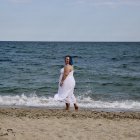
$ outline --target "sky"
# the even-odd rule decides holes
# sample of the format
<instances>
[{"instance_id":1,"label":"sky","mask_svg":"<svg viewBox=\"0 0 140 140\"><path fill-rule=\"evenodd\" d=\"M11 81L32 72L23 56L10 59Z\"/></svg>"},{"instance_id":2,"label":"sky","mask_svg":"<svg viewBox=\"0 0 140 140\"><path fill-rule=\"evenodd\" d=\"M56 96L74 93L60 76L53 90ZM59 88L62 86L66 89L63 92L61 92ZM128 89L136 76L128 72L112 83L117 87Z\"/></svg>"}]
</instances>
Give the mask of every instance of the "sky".
<instances>
[{"instance_id":1,"label":"sky","mask_svg":"<svg viewBox=\"0 0 140 140\"><path fill-rule=\"evenodd\" d=\"M140 0L0 0L0 41L140 41Z\"/></svg>"}]
</instances>

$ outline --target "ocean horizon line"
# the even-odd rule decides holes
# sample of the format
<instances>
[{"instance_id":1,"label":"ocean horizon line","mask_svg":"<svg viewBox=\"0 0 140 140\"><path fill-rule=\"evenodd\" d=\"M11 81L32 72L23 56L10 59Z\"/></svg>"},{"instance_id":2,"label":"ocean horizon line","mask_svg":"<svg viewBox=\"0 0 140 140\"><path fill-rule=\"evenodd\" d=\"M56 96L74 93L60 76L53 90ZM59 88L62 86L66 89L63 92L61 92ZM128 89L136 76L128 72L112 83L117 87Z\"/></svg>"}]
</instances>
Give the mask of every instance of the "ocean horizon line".
<instances>
[{"instance_id":1,"label":"ocean horizon line","mask_svg":"<svg viewBox=\"0 0 140 140\"><path fill-rule=\"evenodd\" d=\"M69 43L140 43L140 41L77 41L79 40L75 41L70 41L66 40L64 41L60 40L62 41L53 40L55 41L51 40L46 41L44 40L0 40L0 42L53 42L60 43L58 42L62 43L66 43L64 42Z\"/></svg>"}]
</instances>

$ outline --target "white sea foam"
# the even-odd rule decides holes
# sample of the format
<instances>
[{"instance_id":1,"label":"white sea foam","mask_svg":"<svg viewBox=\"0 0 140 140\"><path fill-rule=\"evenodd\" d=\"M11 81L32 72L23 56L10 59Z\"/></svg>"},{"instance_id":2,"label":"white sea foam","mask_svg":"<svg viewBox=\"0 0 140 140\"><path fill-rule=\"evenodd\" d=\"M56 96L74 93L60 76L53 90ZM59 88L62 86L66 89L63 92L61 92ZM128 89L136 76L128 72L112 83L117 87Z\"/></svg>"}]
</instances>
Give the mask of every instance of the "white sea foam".
<instances>
[{"instance_id":1,"label":"white sea foam","mask_svg":"<svg viewBox=\"0 0 140 140\"><path fill-rule=\"evenodd\" d=\"M63 107L64 105L64 103L60 102L56 102L52 97L46 98L48 97L39 97L35 94L30 94L32 95L27 96L23 94L22 95L10 96L0 96L0 105L3 106L3 105L10 106L19 106L36 107ZM121 101L114 101L110 102L100 101L95 101L93 100L89 97L85 98L77 97L77 99L79 107L84 108L108 109L123 109L136 110L140 110L140 102L136 101L129 100Z\"/></svg>"}]
</instances>

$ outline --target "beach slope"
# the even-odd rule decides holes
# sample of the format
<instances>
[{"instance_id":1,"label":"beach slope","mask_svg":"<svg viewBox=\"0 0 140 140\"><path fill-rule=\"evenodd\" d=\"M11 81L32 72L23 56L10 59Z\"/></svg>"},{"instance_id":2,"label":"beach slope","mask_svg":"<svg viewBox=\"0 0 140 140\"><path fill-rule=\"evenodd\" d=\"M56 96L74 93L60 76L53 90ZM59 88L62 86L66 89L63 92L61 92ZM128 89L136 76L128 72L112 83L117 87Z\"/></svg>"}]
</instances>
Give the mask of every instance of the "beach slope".
<instances>
[{"instance_id":1,"label":"beach slope","mask_svg":"<svg viewBox=\"0 0 140 140\"><path fill-rule=\"evenodd\" d=\"M140 140L140 112L107 112L99 111L85 110L81 110L77 112L73 111L68 112L63 110L57 109L34 108L0 108L0 140Z\"/></svg>"}]
</instances>

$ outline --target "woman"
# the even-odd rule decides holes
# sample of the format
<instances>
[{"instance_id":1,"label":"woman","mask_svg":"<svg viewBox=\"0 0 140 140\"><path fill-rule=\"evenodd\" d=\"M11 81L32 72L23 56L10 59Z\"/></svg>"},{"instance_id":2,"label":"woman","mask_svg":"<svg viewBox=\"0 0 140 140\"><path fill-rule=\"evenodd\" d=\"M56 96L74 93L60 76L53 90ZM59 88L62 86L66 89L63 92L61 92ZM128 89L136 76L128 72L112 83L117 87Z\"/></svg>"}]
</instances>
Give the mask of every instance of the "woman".
<instances>
[{"instance_id":1,"label":"woman","mask_svg":"<svg viewBox=\"0 0 140 140\"><path fill-rule=\"evenodd\" d=\"M76 111L78 111L78 107L76 103L76 99L73 93L74 91L75 84L75 80L73 74L74 70L73 66L72 57L68 55L66 56L65 57L65 64L64 68L62 68L60 72L61 72L61 74L59 80L59 85L58 92L54 97L55 100L65 102L66 104L66 110L69 110L70 106L70 103L73 103Z\"/></svg>"}]
</instances>

